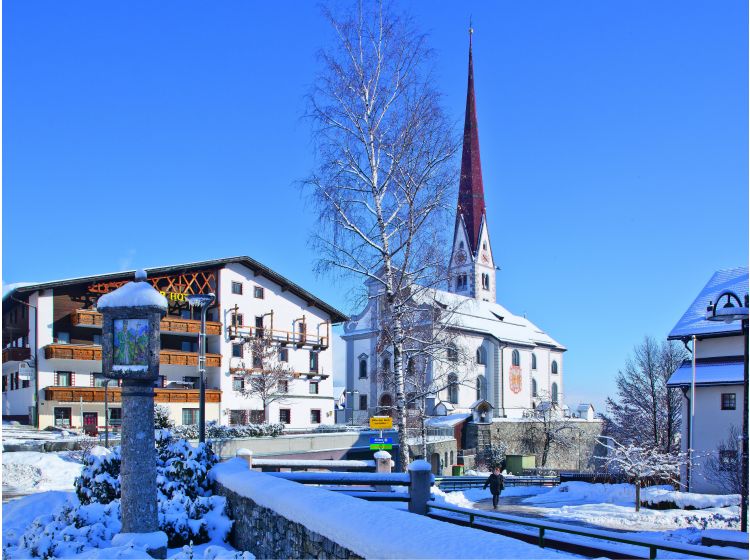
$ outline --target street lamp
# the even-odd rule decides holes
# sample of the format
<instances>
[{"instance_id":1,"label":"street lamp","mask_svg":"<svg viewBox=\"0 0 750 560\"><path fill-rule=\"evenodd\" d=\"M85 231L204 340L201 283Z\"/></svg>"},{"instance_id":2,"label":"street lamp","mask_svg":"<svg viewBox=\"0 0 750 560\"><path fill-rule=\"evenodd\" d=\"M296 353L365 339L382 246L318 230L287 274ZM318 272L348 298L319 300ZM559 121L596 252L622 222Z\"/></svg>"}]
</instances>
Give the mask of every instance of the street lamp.
<instances>
[{"instance_id":1,"label":"street lamp","mask_svg":"<svg viewBox=\"0 0 750 560\"><path fill-rule=\"evenodd\" d=\"M743 417L742 440L742 457L741 466L742 470L741 491L741 531L747 532L748 528L747 520L748 512L748 394L748 319L749 315L748 294L744 298L744 304L736 293L730 290L724 290L718 295L716 305L711 301L707 308L706 319L712 321L721 321L728 323L740 320L743 337ZM725 303L720 305L724 298Z\"/></svg>"},{"instance_id":2,"label":"street lamp","mask_svg":"<svg viewBox=\"0 0 750 560\"><path fill-rule=\"evenodd\" d=\"M205 442L205 368L206 336L205 331L206 315L208 308L215 300L215 294L210 293L208 294L195 294L187 295L186 298L191 307L198 307L201 312L201 318L199 340L198 372L200 381L199 390L199 442Z\"/></svg>"}]
</instances>

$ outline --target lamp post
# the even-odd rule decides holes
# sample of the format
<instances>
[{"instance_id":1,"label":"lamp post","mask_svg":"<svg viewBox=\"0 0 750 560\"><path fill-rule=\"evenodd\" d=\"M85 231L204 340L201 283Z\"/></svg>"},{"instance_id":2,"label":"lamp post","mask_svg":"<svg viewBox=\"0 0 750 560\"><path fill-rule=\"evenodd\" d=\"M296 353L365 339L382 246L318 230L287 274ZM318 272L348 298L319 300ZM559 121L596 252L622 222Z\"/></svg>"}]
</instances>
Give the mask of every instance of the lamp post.
<instances>
[{"instance_id":1,"label":"lamp post","mask_svg":"<svg viewBox=\"0 0 750 560\"><path fill-rule=\"evenodd\" d=\"M748 295L746 294L743 302L737 294L730 290L724 290L719 295L715 304L711 301L707 308L706 319L712 321L722 321L728 323L740 320L743 339L743 404L742 453L741 467L742 471L741 490L741 531L747 532L748 528L748 418L748 330L749 306ZM724 298L724 305L720 304Z\"/></svg>"},{"instance_id":2,"label":"lamp post","mask_svg":"<svg viewBox=\"0 0 750 560\"><path fill-rule=\"evenodd\" d=\"M199 307L201 314L201 318L199 340L199 353L198 362L199 384L199 442L205 442L205 365L206 343L205 325L206 321L206 315L208 308L215 300L215 294L211 293L207 294L192 294L187 296L187 301L191 307Z\"/></svg>"}]
</instances>

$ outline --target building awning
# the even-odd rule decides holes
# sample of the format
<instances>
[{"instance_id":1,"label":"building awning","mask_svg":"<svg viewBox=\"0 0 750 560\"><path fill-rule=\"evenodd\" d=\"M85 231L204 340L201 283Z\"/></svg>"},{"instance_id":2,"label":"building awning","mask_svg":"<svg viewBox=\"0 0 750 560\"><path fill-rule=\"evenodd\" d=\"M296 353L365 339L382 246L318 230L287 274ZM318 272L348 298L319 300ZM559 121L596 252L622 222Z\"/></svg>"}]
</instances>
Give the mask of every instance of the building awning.
<instances>
[{"instance_id":1,"label":"building awning","mask_svg":"<svg viewBox=\"0 0 750 560\"><path fill-rule=\"evenodd\" d=\"M718 385L743 384L743 363L735 361L726 361L724 362L696 363L696 385ZM693 376L692 369L692 363L687 361L674 372L667 383L667 387L678 387L691 385Z\"/></svg>"}]
</instances>

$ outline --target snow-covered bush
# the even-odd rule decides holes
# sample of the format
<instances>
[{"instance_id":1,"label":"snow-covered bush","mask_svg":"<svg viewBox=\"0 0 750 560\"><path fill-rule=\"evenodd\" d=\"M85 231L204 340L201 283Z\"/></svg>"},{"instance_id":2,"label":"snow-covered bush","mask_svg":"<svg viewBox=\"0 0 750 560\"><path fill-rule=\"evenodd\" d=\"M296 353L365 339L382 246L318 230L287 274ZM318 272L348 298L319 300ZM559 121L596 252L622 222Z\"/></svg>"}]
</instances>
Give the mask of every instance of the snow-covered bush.
<instances>
[{"instance_id":1,"label":"snow-covered bush","mask_svg":"<svg viewBox=\"0 0 750 560\"><path fill-rule=\"evenodd\" d=\"M497 444L491 444L486 446L477 454L476 461L477 467L482 467L486 470L490 471L496 467L499 468L504 468L507 448L506 444L502 443Z\"/></svg>"},{"instance_id":2,"label":"snow-covered bush","mask_svg":"<svg viewBox=\"0 0 750 560\"><path fill-rule=\"evenodd\" d=\"M220 439L277 436L281 435L284 429L284 425L279 423L275 424L253 424L226 426L219 425L214 422L208 422L206 425L206 437L212 439ZM199 435L199 429L198 425L183 425L174 427L171 431L174 436L186 439L197 439Z\"/></svg>"},{"instance_id":3,"label":"snow-covered bush","mask_svg":"<svg viewBox=\"0 0 750 560\"><path fill-rule=\"evenodd\" d=\"M154 404L154 423L155 429L170 429L174 428L174 422L171 420L168 407L162 405L158 405Z\"/></svg>"},{"instance_id":4,"label":"snow-covered bush","mask_svg":"<svg viewBox=\"0 0 750 560\"><path fill-rule=\"evenodd\" d=\"M167 533L169 547L180 546L191 542L199 544L212 540L225 540L233 523L226 516L226 498L212 495L207 475L218 459L208 444L201 444L194 447L184 440L174 439L166 429L157 432L157 492L159 529ZM18 557L52 557L67 556L80 552L85 548L96 547L111 540L113 535L120 531L120 479L121 457L119 448L115 448L110 455L90 457L75 484L78 502L67 504L56 512L37 518L18 540L16 545L21 551ZM15 556L6 551L5 556L11 558Z\"/></svg>"}]
</instances>

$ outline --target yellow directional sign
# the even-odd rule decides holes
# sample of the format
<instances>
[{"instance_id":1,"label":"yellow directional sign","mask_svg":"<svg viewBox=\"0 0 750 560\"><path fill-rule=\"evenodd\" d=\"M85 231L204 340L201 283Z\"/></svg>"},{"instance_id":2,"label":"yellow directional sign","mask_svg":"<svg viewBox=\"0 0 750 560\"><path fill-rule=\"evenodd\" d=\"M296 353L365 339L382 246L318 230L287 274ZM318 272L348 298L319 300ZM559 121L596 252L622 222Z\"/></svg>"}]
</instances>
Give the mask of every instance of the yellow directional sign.
<instances>
[{"instance_id":1,"label":"yellow directional sign","mask_svg":"<svg viewBox=\"0 0 750 560\"><path fill-rule=\"evenodd\" d=\"M393 419L389 416L376 416L370 418L370 428L378 430L389 429L393 428Z\"/></svg>"}]
</instances>

